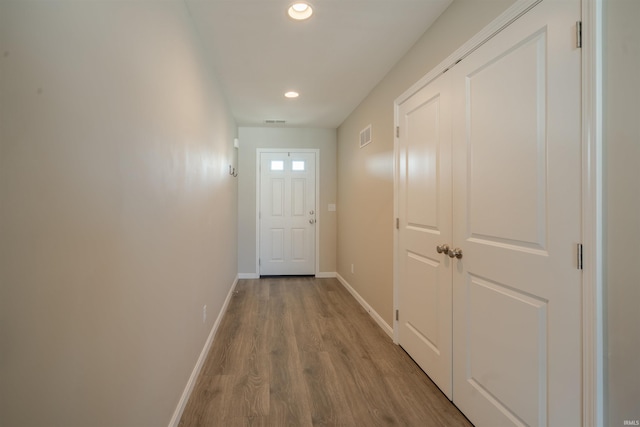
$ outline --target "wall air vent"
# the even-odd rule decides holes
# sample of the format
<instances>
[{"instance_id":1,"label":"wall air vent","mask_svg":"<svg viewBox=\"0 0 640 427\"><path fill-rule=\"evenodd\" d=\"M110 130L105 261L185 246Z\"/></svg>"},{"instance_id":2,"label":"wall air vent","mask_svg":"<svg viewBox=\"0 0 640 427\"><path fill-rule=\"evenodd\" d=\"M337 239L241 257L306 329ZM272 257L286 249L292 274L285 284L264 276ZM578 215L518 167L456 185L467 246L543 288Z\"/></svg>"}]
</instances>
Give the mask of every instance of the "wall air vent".
<instances>
[{"instance_id":1,"label":"wall air vent","mask_svg":"<svg viewBox=\"0 0 640 427\"><path fill-rule=\"evenodd\" d=\"M284 120L277 120L269 119L264 121L266 122L264 123L269 124L284 124L287 122Z\"/></svg>"},{"instance_id":2,"label":"wall air vent","mask_svg":"<svg viewBox=\"0 0 640 427\"><path fill-rule=\"evenodd\" d=\"M372 142L371 131L371 125L368 125L367 127L360 132L360 138L359 144L360 142L360 148L361 148Z\"/></svg>"}]
</instances>

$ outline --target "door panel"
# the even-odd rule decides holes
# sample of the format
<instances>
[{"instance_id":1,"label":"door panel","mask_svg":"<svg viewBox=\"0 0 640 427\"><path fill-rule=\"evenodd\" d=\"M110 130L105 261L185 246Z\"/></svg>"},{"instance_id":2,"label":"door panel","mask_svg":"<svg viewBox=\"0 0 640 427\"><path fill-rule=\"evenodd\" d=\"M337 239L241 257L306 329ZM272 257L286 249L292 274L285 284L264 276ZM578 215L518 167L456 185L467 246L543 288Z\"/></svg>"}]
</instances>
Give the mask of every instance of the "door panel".
<instances>
[{"instance_id":1,"label":"door panel","mask_svg":"<svg viewBox=\"0 0 640 427\"><path fill-rule=\"evenodd\" d=\"M294 261L304 261L306 254L306 240L307 230L304 228L293 228L291 231L291 254L292 252L291 259Z\"/></svg>"},{"instance_id":2,"label":"door panel","mask_svg":"<svg viewBox=\"0 0 640 427\"><path fill-rule=\"evenodd\" d=\"M539 425L546 418L547 360L546 348L548 323L547 314L548 302L529 295L511 286L490 281L468 274L466 286L466 301L470 302L468 309L467 344L468 359L466 368L469 384L492 405L499 408L503 413L514 416L509 420L517 425L520 419L527 425ZM453 398L458 399L457 388Z\"/></svg>"},{"instance_id":3,"label":"door panel","mask_svg":"<svg viewBox=\"0 0 640 427\"><path fill-rule=\"evenodd\" d=\"M272 153L262 152L260 156L260 262L260 275L315 275L315 153L277 152Z\"/></svg>"},{"instance_id":4,"label":"door panel","mask_svg":"<svg viewBox=\"0 0 640 427\"><path fill-rule=\"evenodd\" d=\"M269 257L273 263L274 262L280 261L280 262L284 261L284 229L280 228L271 228L270 232L271 244L271 249L269 253L270 255Z\"/></svg>"},{"instance_id":5,"label":"door panel","mask_svg":"<svg viewBox=\"0 0 640 427\"><path fill-rule=\"evenodd\" d=\"M436 246L451 243L451 130L449 96L443 89L447 88L448 78L445 74L399 106L399 118L402 129L398 144L399 156L399 210L398 307L400 313L398 327L398 341L447 396L451 399L451 341L452 337L451 320L451 262L447 256L436 251Z\"/></svg>"},{"instance_id":6,"label":"door panel","mask_svg":"<svg viewBox=\"0 0 640 427\"><path fill-rule=\"evenodd\" d=\"M453 363L454 401L475 425L569 426L581 424L581 273L576 269L575 248L580 241L581 204L580 195L580 51L573 47L572 29L580 15L580 2L545 0L462 61L452 69L454 176L453 243L463 250L463 258L453 262L453 345L455 349Z\"/></svg>"},{"instance_id":7,"label":"door panel","mask_svg":"<svg viewBox=\"0 0 640 427\"><path fill-rule=\"evenodd\" d=\"M469 137L468 171L469 228L473 237L499 243L509 243L523 247L544 248L546 232L546 176L547 166L545 100L546 83L545 62L546 31L541 31L519 43L466 76L466 95L468 111L466 124ZM506 159L497 163L495 158Z\"/></svg>"},{"instance_id":8,"label":"door panel","mask_svg":"<svg viewBox=\"0 0 640 427\"><path fill-rule=\"evenodd\" d=\"M291 216L296 217L306 217L306 209L307 204L306 200L306 188L307 178L302 179L300 178L294 178L291 180L292 184Z\"/></svg>"},{"instance_id":9,"label":"door panel","mask_svg":"<svg viewBox=\"0 0 640 427\"><path fill-rule=\"evenodd\" d=\"M271 178L270 182L271 184L271 193L270 197L266 198L265 200L269 207L266 211L270 211L272 217L282 217L284 214L284 179L278 178Z\"/></svg>"}]
</instances>

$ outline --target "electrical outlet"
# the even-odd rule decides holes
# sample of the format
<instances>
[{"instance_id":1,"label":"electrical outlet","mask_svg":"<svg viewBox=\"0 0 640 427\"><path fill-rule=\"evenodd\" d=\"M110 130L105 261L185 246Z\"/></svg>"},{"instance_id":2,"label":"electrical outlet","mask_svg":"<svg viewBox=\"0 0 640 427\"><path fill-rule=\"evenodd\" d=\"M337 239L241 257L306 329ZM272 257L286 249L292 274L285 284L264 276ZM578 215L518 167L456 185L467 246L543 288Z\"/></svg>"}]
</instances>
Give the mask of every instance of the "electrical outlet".
<instances>
[{"instance_id":1,"label":"electrical outlet","mask_svg":"<svg viewBox=\"0 0 640 427\"><path fill-rule=\"evenodd\" d=\"M207 307L205 304L203 307L202 315L203 317L202 322L205 323L207 315Z\"/></svg>"},{"instance_id":2,"label":"electrical outlet","mask_svg":"<svg viewBox=\"0 0 640 427\"><path fill-rule=\"evenodd\" d=\"M354 274L354 264L351 264L351 273Z\"/></svg>"}]
</instances>

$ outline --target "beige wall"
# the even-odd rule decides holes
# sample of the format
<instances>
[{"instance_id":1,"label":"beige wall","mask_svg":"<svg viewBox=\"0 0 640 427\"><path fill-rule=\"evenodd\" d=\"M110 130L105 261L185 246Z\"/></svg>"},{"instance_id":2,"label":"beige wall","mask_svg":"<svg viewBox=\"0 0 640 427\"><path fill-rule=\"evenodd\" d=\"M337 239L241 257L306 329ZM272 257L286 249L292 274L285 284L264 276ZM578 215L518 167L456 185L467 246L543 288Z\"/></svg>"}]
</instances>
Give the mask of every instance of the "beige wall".
<instances>
[{"instance_id":1,"label":"beige wall","mask_svg":"<svg viewBox=\"0 0 640 427\"><path fill-rule=\"evenodd\" d=\"M640 273L636 266L640 257L640 89L638 81L640 74L640 35L637 28L637 21L640 16L640 2L636 0L609 0L605 3L604 127L606 212L605 233L606 247L604 252L606 257L605 288L607 296L607 322L606 329L608 345L607 378L608 394L608 426L622 426L625 420L635 421L640 419Z\"/></svg>"},{"instance_id":2,"label":"beige wall","mask_svg":"<svg viewBox=\"0 0 640 427\"><path fill-rule=\"evenodd\" d=\"M237 181L227 174L236 128L201 51L182 2L43 2L1 1L0 12L0 424L4 426L167 426L237 272L236 227ZM203 305L208 305L208 319L202 323Z\"/></svg>"},{"instance_id":3,"label":"beige wall","mask_svg":"<svg viewBox=\"0 0 640 427\"><path fill-rule=\"evenodd\" d=\"M319 229L319 272L333 274L336 270L336 233L337 211L328 212L328 204L336 204L336 131L331 129L239 127L239 157L238 161L239 171L238 182L239 188L238 219L239 223L238 264L240 273L246 275L257 275L256 264L256 154L257 148L299 148L320 150L320 159L319 184L320 190L319 201L320 205L317 209L317 217Z\"/></svg>"},{"instance_id":4,"label":"beige wall","mask_svg":"<svg viewBox=\"0 0 640 427\"><path fill-rule=\"evenodd\" d=\"M337 271L373 308L388 324L392 326L393 292L393 150L394 100L401 94L512 4L513 0L456 0L421 38L338 129L338 246ZM372 125L372 143L359 149L359 132L368 125ZM355 270L351 274L352 263Z\"/></svg>"}]
</instances>

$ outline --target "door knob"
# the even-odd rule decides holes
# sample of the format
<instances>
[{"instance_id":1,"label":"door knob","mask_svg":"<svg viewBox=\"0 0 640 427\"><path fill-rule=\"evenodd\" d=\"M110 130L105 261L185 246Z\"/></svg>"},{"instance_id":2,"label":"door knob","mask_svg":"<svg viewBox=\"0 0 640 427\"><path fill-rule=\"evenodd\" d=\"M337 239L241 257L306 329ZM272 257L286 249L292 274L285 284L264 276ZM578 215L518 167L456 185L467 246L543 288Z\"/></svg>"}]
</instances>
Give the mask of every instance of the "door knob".
<instances>
[{"instance_id":1,"label":"door knob","mask_svg":"<svg viewBox=\"0 0 640 427\"><path fill-rule=\"evenodd\" d=\"M456 248L449 251L448 254L450 258L456 258L461 259L463 255L462 252L462 250L458 248Z\"/></svg>"},{"instance_id":2,"label":"door knob","mask_svg":"<svg viewBox=\"0 0 640 427\"><path fill-rule=\"evenodd\" d=\"M443 244L436 247L437 252L440 253L448 254L450 249L448 245L447 244Z\"/></svg>"},{"instance_id":3,"label":"door knob","mask_svg":"<svg viewBox=\"0 0 640 427\"><path fill-rule=\"evenodd\" d=\"M312 224L316 223L315 222L315 220L313 219L309 219L309 223Z\"/></svg>"},{"instance_id":4,"label":"door knob","mask_svg":"<svg viewBox=\"0 0 640 427\"><path fill-rule=\"evenodd\" d=\"M309 214L312 215L314 214L314 210L310 210Z\"/></svg>"}]
</instances>

